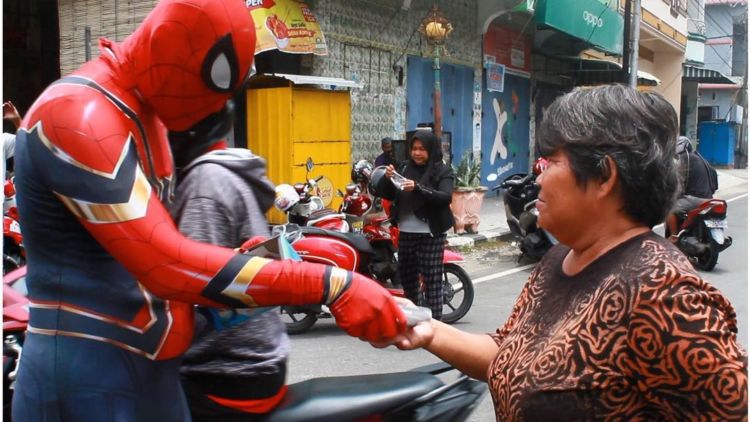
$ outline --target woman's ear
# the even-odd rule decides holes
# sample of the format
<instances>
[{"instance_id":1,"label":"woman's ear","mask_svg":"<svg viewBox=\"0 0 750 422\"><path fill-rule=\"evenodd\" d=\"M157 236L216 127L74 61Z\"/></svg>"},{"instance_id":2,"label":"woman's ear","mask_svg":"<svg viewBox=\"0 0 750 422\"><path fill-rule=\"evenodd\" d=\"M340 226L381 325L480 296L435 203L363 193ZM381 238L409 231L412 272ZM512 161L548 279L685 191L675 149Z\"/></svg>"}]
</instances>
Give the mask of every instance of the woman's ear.
<instances>
[{"instance_id":1,"label":"woman's ear","mask_svg":"<svg viewBox=\"0 0 750 422\"><path fill-rule=\"evenodd\" d=\"M602 174L599 184L600 197L604 197L610 194L616 189L619 179L618 169L614 160L611 156L607 155L601 160Z\"/></svg>"}]
</instances>

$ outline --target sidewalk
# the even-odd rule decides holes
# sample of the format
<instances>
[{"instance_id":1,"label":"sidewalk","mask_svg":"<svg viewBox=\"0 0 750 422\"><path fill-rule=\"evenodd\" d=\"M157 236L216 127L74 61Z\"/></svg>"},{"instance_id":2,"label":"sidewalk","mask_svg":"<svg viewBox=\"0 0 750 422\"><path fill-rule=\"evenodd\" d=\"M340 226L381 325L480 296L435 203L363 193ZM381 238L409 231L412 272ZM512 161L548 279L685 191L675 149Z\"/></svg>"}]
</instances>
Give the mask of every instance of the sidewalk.
<instances>
[{"instance_id":1,"label":"sidewalk","mask_svg":"<svg viewBox=\"0 0 750 422\"><path fill-rule=\"evenodd\" d=\"M511 240L512 236L507 224L502 194L498 195L494 192L488 191L483 201L480 216L479 232L475 234L467 234L457 235L450 229L448 233L448 247L471 247L478 243L499 238ZM747 192L748 180L748 169L717 169L719 185L719 189L715 196L719 198L726 199Z\"/></svg>"}]
</instances>

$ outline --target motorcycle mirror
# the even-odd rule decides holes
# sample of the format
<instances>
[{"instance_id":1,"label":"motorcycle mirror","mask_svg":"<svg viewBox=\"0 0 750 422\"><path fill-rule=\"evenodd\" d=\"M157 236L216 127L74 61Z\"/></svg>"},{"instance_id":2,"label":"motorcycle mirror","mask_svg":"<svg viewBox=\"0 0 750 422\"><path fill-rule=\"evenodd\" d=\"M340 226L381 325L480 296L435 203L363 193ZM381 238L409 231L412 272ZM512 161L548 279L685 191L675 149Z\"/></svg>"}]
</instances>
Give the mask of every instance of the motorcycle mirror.
<instances>
[{"instance_id":1,"label":"motorcycle mirror","mask_svg":"<svg viewBox=\"0 0 750 422\"><path fill-rule=\"evenodd\" d=\"M491 173L487 175L486 180L489 182L493 182L497 180L498 179L498 175L495 173Z\"/></svg>"},{"instance_id":2,"label":"motorcycle mirror","mask_svg":"<svg viewBox=\"0 0 750 422\"><path fill-rule=\"evenodd\" d=\"M306 161L306 168L307 172L309 172L313 169L314 165L314 163L311 157L308 157Z\"/></svg>"}]
</instances>

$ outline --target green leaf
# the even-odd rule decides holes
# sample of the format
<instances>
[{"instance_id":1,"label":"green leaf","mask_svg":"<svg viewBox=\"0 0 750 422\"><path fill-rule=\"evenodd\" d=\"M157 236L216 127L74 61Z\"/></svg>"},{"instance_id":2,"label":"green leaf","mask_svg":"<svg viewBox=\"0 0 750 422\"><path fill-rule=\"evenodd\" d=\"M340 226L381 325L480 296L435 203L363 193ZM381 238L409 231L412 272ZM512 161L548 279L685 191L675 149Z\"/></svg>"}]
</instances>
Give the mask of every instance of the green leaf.
<instances>
[{"instance_id":1,"label":"green leaf","mask_svg":"<svg viewBox=\"0 0 750 422\"><path fill-rule=\"evenodd\" d=\"M469 152L465 152L461 159L458 166L453 166L453 168L455 179L455 187L478 187L480 183L481 162L479 160L475 160L473 154Z\"/></svg>"}]
</instances>

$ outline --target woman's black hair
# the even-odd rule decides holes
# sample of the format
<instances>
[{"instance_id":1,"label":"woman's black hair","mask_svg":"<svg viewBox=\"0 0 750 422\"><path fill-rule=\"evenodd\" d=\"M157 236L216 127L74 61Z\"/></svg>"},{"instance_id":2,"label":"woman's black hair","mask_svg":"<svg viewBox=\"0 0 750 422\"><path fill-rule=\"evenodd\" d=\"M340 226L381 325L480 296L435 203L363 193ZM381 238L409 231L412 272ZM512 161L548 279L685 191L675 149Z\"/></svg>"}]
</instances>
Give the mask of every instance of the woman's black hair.
<instances>
[{"instance_id":1,"label":"woman's black hair","mask_svg":"<svg viewBox=\"0 0 750 422\"><path fill-rule=\"evenodd\" d=\"M674 160L678 124L674 108L659 94L638 91L623 85L607 85L594 88L577 90L558 98L547 110L537 135L537 147L542 156L548 156L560 150L567 155L578 184L584 186L591 179L605 180L612 174L606 157L611 157L617 168L619 176L619 186L624 202L624 211L635 220L651 227L663 221L675 199L679 183Z\"/></svg>"}]
</instances>

